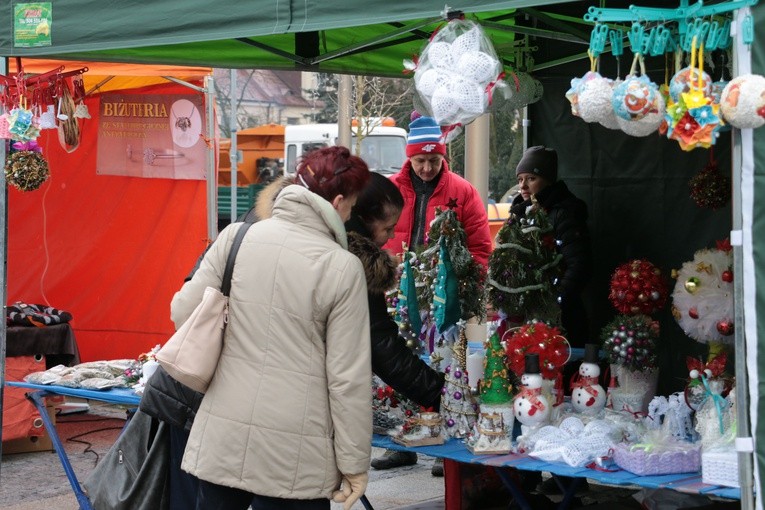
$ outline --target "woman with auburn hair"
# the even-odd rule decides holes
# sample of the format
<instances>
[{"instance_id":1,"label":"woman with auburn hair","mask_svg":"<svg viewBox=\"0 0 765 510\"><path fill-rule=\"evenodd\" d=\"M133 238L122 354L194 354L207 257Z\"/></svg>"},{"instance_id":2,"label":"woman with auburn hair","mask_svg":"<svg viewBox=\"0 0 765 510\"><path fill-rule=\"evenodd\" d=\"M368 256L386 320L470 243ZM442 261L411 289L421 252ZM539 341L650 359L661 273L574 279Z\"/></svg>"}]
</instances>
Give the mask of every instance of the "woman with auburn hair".
<instances>
[{"instance_id":1,"label":"woman with auburn hair","mask_svg":"<svg viewBox=\"0 0 765 510\"><path fill-rule=\"evenodd\" d=\"M181 468L199 479L196 509L277 509L330 509L330 496L349 509L366 488L371 449L371 363L366 282L361 261L347 250L345 223L370 175L366 164L343 147L329 147L309 153L300 164L294 183L281 189L275 197L271 217L254 223L243 239L232 276L228 324L218 368L193 421ZM226 227L204 257L198 270L172 299L171 316L178 328L201 301L205 287L220 287L227 254L240 223Z\"/></svg>"}]
</instances>

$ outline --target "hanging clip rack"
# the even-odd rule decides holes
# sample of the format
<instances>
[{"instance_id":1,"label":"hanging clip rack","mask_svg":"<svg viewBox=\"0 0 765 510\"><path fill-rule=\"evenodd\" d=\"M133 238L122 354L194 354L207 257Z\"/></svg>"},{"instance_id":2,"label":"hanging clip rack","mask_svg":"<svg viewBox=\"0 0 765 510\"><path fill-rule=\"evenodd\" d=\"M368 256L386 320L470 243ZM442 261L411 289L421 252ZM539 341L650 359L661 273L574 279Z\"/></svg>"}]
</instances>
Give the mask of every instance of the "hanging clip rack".
<instances>
[{"instance_id":1,"label":"hanging clip rack","mask_svg":"<svg viewBox=\"0 0 765 510\"><path fill-rule=\"evenodd\" d=\"M755 6L759 0L732 0L714 5L704 6L702 0L698 0L695 4L689 5L688 0L680 0L680 6L676 8L657 8L632 5L627 9L589 7L588 11L582 18L586 21L595 23L602 22L652 21L661 22L673 21L677 22L679 39L684 47L687 39L693 39L687 36L689 29L689 19L709 17L719 14L733 11L741 8ZM724 48L726 43L718 39L726 39L716 30L725 30L725 24L721 27L714 27L716 31L713 37L718 38L717 48ZM705 38L710 38L712 26L707 22L698 22L709 24L704 27L695 27L696 31L705 30ZM730 27L729 22L727 26L728 34ZM690 40L688 40L688 47L690 47ZM691 25L699 21L695 20Z\"/></svg>"}]
</instances>

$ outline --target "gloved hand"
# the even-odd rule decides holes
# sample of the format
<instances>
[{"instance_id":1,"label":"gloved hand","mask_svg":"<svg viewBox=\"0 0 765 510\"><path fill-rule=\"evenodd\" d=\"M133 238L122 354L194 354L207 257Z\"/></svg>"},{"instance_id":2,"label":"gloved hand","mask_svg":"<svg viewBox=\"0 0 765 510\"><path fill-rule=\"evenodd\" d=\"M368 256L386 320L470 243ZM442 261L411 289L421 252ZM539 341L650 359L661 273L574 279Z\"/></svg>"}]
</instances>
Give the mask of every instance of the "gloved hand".
<instances>
[{"instance_id":1,"label":"gloved hand","mask_svg":"<svg viewBox=\"0 0 765 510\"><path fill-rule=\"evenodd\" d=\"M340 490L335 491L332 496L333 501L339 503L344 503L343 510L350 510L354 504L365 492L368 482L368 472L356 474L344 474L342 478Z\"/></svg>"}]
</instances>

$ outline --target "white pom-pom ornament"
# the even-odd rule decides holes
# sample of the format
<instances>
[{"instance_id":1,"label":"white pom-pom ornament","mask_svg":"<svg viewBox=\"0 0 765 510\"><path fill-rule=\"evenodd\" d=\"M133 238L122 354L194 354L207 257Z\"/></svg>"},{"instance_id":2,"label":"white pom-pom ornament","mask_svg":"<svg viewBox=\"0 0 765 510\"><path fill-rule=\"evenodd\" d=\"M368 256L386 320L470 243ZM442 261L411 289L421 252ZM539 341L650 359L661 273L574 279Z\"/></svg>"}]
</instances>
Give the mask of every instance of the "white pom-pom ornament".
<instances>
[{"instance_id":1,"label":"white pom-pom ornament","mask_svg":"<svg viewBox=\"0 0 765 510\"><path fill-rule=\"evenodd\" d=\"M431 65L442 69L453 70L454 64L452 51L450 43L444 42L432 42L427 46L425 54Z\"/></svg>"},{"instance_id":2,"label":"white pom-pom ornament","mask_svg":"<svg viewBox=\"0 0 765 510\"><path fill-rule=\"evenodd\" d=\"M438 124L443 125L454 123L454 120L459 112L460 107L450 86L446 84L442 84L436 88L431 99L431 108L434 118Z\"/></svg>"},{"instance_id":3,"label":"white pom-pom ornament","mask_svg":"<svg viewBox=\"0 0 765 510\"><path fill-rule=\"evenodd\" d=\"M446 81L447 81L447 74L435 68L431 68L420 72L419 71L415 73L415 86L418 92L426 96L432 96L437 87Z\"/></svg>"},{"instance_id":4,"label":"white pom-pom ornament","mask_svg":"<svg viewBox=\"0 0 765 510\"><path fill-rule=\"evenodd\" d=\"M616 121L620 129L625 133L631 136L638 137L644 137L656 132L663 121L665 110L665 103L663 98L660 94L656 94L654 101L654 107L650 109L648 113L641 118L634 120L626 120L616 115Z\"/></svg>"},{"instance_id":5,"label":"white pom-pom ornament","mask_svg":"<svg viewBox=\"0 0 765 510\"><path fill-rule=\"evenodd\" d=\"M471 80L458 80L452 84L450 90L460 108L466 112L473 114L481 114L485 109L485 99L484 88L476 82Z\"/></svg>"},{"instance_id":6,"label":"white pom-pom ornament","mask_svg":"<svg viewBox=\"0 0 765 510\"><path fill-rule=\"evenodd\" d=\"M457 62L457 69L462 76L466 79L471 79L482 84L487 84L498 75L498 61L488 54L478 51L472 51L461 54Z\"/></svg>"},{"instance_id":7,"label":"white pom-pom ornament","mask_svg":"<svg viewBox=\"0 0 765 510\"><path fill-rule=\"evenodd\" d=\"M737 77L727 84L723 91L721 96L720 109L725 121L738 128L757 128L765 124L765 77L759 75L749 74Z\"/></svg>"},{"instance_id":8,"label":"white pom-pom ornament","mask_svg":"<svg viewBox=\"0 0 765 510\"><path fill-rule=\"evenodd\" d=\"M455 58L460 58L463 54L477 52L480 50L482 35L480 30L478 27L474 27L466 32L455 38L451 45L452 52Z\"/></svg>"},{"instance_id":9,"label":"white pom-pom ornament","mask_svg":"<svg viewBox=\"0 0 765 510\"><path fill-rule=\"evenodd\" d=\"M578 107L579 115L585 122L598 122L602 119L607 119L609 115L613 115L612 99L613 91L610 80L599 75L594 78L582 83L578 95Z\"/></svg>"}]
</instances>

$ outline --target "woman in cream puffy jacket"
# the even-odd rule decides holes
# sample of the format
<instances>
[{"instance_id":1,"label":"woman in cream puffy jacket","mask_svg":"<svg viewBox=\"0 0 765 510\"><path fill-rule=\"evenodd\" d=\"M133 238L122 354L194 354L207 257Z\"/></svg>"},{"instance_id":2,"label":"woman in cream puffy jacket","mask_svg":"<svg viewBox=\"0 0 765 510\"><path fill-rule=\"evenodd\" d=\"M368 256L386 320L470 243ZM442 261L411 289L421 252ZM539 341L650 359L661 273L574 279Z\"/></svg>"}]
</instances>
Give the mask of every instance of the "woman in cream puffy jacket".
<instances>
[{"instance_id":1,"label":"woman in cream puffy jacket","mask_svg":"<svg viewBox=\"0 0 765 510\"><path fill-rule=\"evenodd\" d=\"M219 508L292 509L329 509L333 494L349 508L365 489L371 449L371 370L366 281L360 260L348 252L344 223L369 176L366 164L342 147L329 147L308 154L298 170L298 185L287 186L275 200L272 217L254 224L243 239L233 272L229 309L229 320L219 364L193 423L181 468L201 479L196 510ZM239 224L233 224L223 230L192 279L172 298L172 319L179 327L197 306L207 285L220 288L226 258Z\"/></svg>"}]
</instances>

